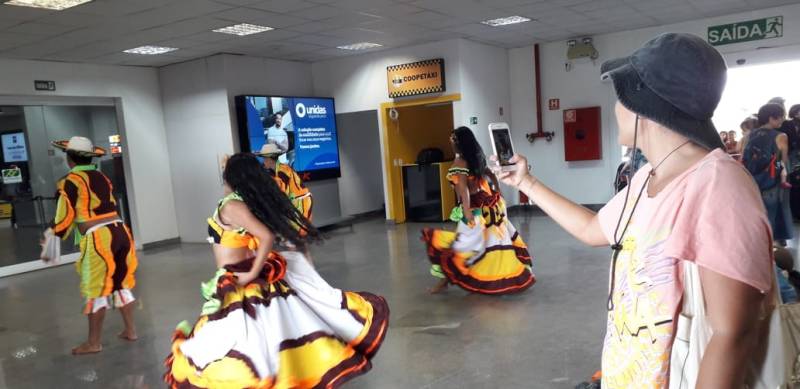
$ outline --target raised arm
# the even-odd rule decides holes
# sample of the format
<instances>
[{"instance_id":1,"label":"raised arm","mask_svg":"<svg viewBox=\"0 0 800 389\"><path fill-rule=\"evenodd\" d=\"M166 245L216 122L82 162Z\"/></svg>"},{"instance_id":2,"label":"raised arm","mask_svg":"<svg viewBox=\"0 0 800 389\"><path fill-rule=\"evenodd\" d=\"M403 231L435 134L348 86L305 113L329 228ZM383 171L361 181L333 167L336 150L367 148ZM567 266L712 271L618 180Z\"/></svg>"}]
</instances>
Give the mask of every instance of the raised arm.
<instances>
[{"instance_id":1,"label":"raised arm","mask_svg":"<svg viewBox=\"0 0 800 389\"><path fill-rule=\"evenodd\" d=\"M785 134L780 134L776 139L777 146L780 151L781 155L781 160L783 167L782 171L781 169L782 181L785 182L786 178L791 167L789 163L789 147L788 136Z\"/></svg>"},{"instance_id":2,"label":"raised arm","mask_svg":"<svg viewBox=\"0 0 800 389\"><path fill-rule=\"evenodd\" d=\"M598 217L596 213L560 195L546 186L528 172L528 162L524 157L516 155L509 161L517 165L514 172L497 172L498 178L507 185L517 188L524 193L531 199L546 213L563 228L577 239L591 246L604 246L610 244L602 231ZM496 156L491 158L496 161Z\"/></svg>"},{"instance_id":3,"label":"raised arm","mask_svg":"<svg viewBox=\"0 0 800 389\"><path fill-rule=\"evenodd\" d=\"M54 234L62 238L68 236L74 225L74 221L76 214L74 206L77 202L79 194L78 187L72 182L65 179L60 184L57 193L58 198L56 211L54 220L51 226Z\"/></svg>"}]
</instances>

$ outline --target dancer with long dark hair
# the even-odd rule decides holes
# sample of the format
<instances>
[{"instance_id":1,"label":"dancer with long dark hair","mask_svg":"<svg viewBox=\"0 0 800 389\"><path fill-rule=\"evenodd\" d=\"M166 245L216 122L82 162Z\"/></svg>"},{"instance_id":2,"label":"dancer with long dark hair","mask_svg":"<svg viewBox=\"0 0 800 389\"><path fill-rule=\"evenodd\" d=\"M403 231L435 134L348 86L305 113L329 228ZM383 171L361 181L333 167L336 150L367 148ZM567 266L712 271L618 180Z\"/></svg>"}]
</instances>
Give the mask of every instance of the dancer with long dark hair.
<instances>
[{"instance_id":1,"label":"dancer with long dark hair","mask_svg":"<svg viewBox=\"0 0 800 389\"><path fill-rule=\"evenodd\" d=\"M469 291L493 295L520 292L531 286L536 281L531 269L532 262L527 247L512 224L507 219L505 202L500 194L496 177L487 167L486 159L482 149L469 128L461 126L454 131L450 138L456 157L447 177L455 189L460 204L450 216L459 223L455 232L428 228L423 230L423 240L426 244L429 258L432 263L431 274L442 280L431 289L431 293L441 292L451 283Z\"/></svg>"},{"instance_id":2,"label":"dancer with long dark hair","mask_svg":"<svg viewBox=\"0 0 800 389\"><path fill-rule=\"evenodd\" d=\"M212 387L245 388L334 388L371 368L371 361L387 332L389 310L384 298L369 293L342 291L331 287L319 276L302 253L309 242L320 241L320 233L292 204L278 188L269 172L250 154L236 154L227 161L223 176L227 193L208 222L209 235L218 269L214 277L200 288L205 299L201 316L193 326L185 322L178 326L167 363L168 371L164 379L174 388ZM278 253L272 249L277 236L288 241L299 250Z\"/></svg>"}]
</instances>

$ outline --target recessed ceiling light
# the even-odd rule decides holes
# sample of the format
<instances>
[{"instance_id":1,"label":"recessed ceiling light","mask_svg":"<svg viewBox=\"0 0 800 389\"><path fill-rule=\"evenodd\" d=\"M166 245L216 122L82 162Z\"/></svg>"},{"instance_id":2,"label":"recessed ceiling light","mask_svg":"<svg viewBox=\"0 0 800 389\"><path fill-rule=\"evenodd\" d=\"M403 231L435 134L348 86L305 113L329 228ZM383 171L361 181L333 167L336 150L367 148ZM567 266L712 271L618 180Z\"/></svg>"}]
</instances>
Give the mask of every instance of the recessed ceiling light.
<instances>
[{"instance_id":1,"label":"recessed ceiling light","mask_svg":"<svg viewBox=\"0 0 800 389\"><path fill-rule=\"evenodd\" d=\"M93 0L9 0L2 3L6 5L22 6L55 10L62 10L77 6L91 1Z\"/></svg>"},{"instance_id":2,"label":"recessed ceiling light","mask_svg":"<svg viewBox=\"0 0 800 389\"><path fill-rule=\"evenodd\" d=\"M494 27L515 24L531 21L531 19L526 17L518 16L510 16L508 17L500 18L484 21L480 23Z\"/></svg>"},{"instance_id":3,"label":"recessed ceiling light","mask_svg":"<svg viewBox=\"0 0 800 389\"><path fill-rule=\"evenodd\" d=\"M156 46L146 45L148 46L143 46L126 50L124 50L125 53L145 55L157 55L166 53L178 50L177 48L166 47Z\"/></svg>"},{"instance_id":4,"label":"recessed ceiling light","mask_svg":"<svg viewBox=\"0 0 800 389\"><path fill-rule=\"evenodd\" d=\"M360 43L355 43L347 45L340 46L336 47L339 49L348 50L364 50L373 48L382 47L382 45L381 44L366 42L358 42Z\"/></svg>"},{"instance_id":5,"label":"recessed ceiling light","mask_svg":"<svg viewBox=\"0 0 800 389\"><path fill-rule=\"evenodd\" d=\"M246 23L241 23L243 24L239 24L213 30L213 32L223 33L235 35L242 36L250 35L273 30L275 29L271 27L250 24Z\"/></svg>"}]
</instances>

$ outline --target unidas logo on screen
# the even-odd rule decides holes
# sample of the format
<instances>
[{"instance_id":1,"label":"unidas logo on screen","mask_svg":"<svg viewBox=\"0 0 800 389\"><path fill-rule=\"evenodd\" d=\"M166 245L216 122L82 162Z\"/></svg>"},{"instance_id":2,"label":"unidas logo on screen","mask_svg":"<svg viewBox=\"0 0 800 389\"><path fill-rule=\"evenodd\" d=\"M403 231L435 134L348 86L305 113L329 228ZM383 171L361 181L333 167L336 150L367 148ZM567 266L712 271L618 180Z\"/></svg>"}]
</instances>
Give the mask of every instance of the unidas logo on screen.
<instances>
[{"instance_id":1,"label":"unidas logo on screen","mask_svg":"<svg viewBox=\"0 0 800 389\"><path fill-rule=\"evenodd\" d=\"M307 107L302 103L297 103L295 110L296 114L299 118L303 118L307 116L310 118L323 118L327 117L327 108L323 106L317 104Z\"/></svg>"}]
</instances>

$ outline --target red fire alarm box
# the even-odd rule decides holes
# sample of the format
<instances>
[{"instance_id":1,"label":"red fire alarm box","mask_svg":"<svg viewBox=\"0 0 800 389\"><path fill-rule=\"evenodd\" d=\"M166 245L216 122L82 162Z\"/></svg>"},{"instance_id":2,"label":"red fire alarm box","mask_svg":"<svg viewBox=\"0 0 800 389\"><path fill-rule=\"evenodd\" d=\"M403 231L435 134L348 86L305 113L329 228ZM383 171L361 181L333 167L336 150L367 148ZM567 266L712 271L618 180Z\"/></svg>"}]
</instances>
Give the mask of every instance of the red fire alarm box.
<instances>
[{"instance_id":1,"label":"red fire alarm box","mask_svg":"<svg viewBox=\"0 0 800 389\"><path fill-rule=\"evenodd\" d=\"M590 107L563 110L565 153L565 161L575 161L598 160L602 159L601 117L599 105L596 107Z\"/></svg>"}]
</instances>

